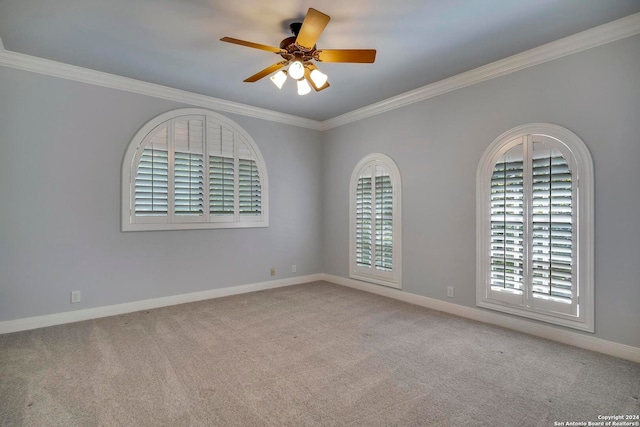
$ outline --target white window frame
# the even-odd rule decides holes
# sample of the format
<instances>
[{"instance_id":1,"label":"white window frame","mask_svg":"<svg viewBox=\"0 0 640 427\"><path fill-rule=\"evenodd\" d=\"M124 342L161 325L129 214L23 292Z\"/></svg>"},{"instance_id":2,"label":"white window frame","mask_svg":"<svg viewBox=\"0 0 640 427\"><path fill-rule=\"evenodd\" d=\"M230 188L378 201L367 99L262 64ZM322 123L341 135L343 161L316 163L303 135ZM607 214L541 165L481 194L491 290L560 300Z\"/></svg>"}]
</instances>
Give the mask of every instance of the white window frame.
<instances>
[{"instance_id":1,"label":"white window frame","mask_svg":"<svg viewBox=\"0 0 640 427\"><path fill-rule=\"evenodd\" d=\"M401 250L402 246L401 178L399 170L396 164L389 156L379 153L372 153L360 160L352 172L349 190L350 205L349 212L350 217L349 242L349 273L351 278L400 289L402 288L401 274L402 258ZM356 265L356 194L359 177L367 168L381 165L388 171L393 189L392 213L393 217L393 239L392 248L393 254L392 271L377 270L373 264L369 269Z\"/></svg>"},{"instance_id":2,"label":"white window frame","mask_svg":"<svg viewBox=\"0 0 640 427\"><path fill-rule=\"evenodd\" d=\"M544 123L534 123L516 127L500 135L485 151L479 163L476 176L476 232L476 274L477 278L476 299L476 306L594 333L594 181L593 160L585 143L574 133L560 126ZM574 208L576 221L574 238L576 243L575 270L575 302L577 309L572 313L564 313L554 310L552 305L534 305L531 298L518 298L505 292L499 295L491 291L489 280L491 211L490 213L491 179L496 161L510 148L519 144L518 140L537 136L551 138L571 165L573 188L576 204ZM525 284L525 294L530 291L530 284Z\"/></svg>"},{"instance_id":3,"label":"white window frame","mask_svg":"<svg viewBox=\"0 0 640 427\"><path fill-rule=\"evenodd\" d=\"M125 153L121 170L121 231L137 231L236 228L268 227L269 223L268 216L268 179L266 167L263 157L257 145L248 133L235 122L220 114L201 108L184 108L166 112L157 116L146 123L134 136L130 142ZM204 186L204 202L207 206L205 215L200 220L186 215L178 217L174 215L175 205L172 201L173 197L171 183L169 187L169 205L166 217L138 217L134 215L135 182L137 170L141 155L148 140L159 126L166 125L170 131L174 119L187 119L195 118L203 120L205 136L204 151L206 154L208 139L207 132L209 120L232 132L235 141L241 141L251 153L258 169L261 188L261 214L254 216L239 215L238 201L236 200L233 215L217 216L208 214L209 195L207 182ZM235 187L238 188L238 149L235 143L234 155L236 166L235 179ZM169 174L173 173L173 154L170 147L169 160ZM205 166L205 171L209 170L207 160ZM209 180L207 171L204 180Z\"/></svg>"}]
</instances>

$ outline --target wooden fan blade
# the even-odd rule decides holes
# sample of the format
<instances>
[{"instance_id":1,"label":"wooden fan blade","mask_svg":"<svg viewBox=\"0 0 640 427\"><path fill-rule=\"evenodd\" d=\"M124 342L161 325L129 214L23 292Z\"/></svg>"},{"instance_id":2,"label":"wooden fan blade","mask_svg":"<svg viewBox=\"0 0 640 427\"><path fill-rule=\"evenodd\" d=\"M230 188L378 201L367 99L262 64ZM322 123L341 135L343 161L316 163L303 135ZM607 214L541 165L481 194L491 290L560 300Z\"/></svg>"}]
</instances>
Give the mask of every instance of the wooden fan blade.
<instances>
[{"instance_id":1,"label":"wooden fan blade","mask_svg":"<svg viewBox=\"0 0 640 427\"><path fill-rule=\"evenodd\" d=\"M308 49L312 49L328 23L330 19L330 17L312 8L309 8L296 39L297 44Z\"/></svg>"},{"instance_id":2,"label":"wooden fan blade","mask_svg":"<svg viewBox=\"0 0 640 427\"><path fill-rule=\"evenodd\" d=\"M311 71L317 68L313 64L309 64L308 67L305 67L305 77L313 89L317 92L318 92L325 89L329 87L330 85L328 81L321 87L317 87L316 85L311 78Z\"/></svg>"},{"instance_id":3,"label":"wooden fan blade","mask_svg":"<svg viewBox=\"0 0 640 427\"><path fill-rule=\"evenodd\" d=\"M275 47L246 41L238 39L228 37L224 37L219 40L221 41L236 44L244 46L258 49L276 53L281 53L282 49Z\"/></svg>"},{"instance_id":4,"label":"wooden fan blade","mask_svg":"<svg viewBox=\"0 0 640 427\"><path fill-rule=\"evenodd\" d=\"M244 80L244 82L255 82L272 73L278 70L283 67L286 63L286 61L284 61L272 65L251 76Z\"/></svg>"},{"instance_id":5,"label":"wooden fan blade","mask_svg":"<svg viewBox=\"0 0 640 427\"><path fill-rule=\"evenodd\" d=\"M333 62L356 63L373 63L375 60L376 50L370 49L363 50L357 49L327 49L327 50L318 50L318 60L324 62Z\"/></svg>"}]
</instances>

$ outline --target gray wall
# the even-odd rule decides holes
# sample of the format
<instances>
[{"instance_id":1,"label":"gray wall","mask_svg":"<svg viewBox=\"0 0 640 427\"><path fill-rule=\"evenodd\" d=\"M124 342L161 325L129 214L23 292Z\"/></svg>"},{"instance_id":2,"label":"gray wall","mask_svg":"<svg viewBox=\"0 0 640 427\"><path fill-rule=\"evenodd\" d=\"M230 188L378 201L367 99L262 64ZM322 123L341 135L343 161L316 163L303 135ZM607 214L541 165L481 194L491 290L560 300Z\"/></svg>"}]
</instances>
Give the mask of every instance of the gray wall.
<instances>
[{"instance_id":1,"label":"gray wall","mask_svg":"<svg viewBox=\"0 0 640 427\"><path fill-rule=\"evenodd\" d=\"M348 278L348 181L354 165L369 152L382 152L394 158L403 178L403 282L405 291L472 307L475 303L475 173L481 154L498 135L514 126L534 122L551 122L572 130L586 142L595 161L596 195L596 337L640 348L640 221L640 166L640 37L636 36L476 85L322 133L266 121L223 113L243 126L255 140L266 161L270 183L270 228L120 233L120 167L126 146L138 128L157 114L186 105L0 67L0 321L108 305L270 280L269 267L277 267L277 278L291 277L291 264L297 264L297 276L323 272ZM82 290L82 304L69 305L70 290ZM455 299L446 299L446 286L455 286Z\"/></svg>"},{"instance_id":2,"label":"gray wall","mask_svg":"<svg viewBox=\"0 0 640 427\"><path fill-rule=\"evenodd\" d=\"M242 126L253 138L264 156L269 176L270 228L120 233L120 170L125 150L134 133L147 121L160 113L186 105L158 99L0 67L0 321L121 303L317 273L321 272L321 183L321 132L223 113ZM82 303L69 305L70 290L81 290ZM269 267L276 267L277 275L270 278ZM291 274L291 264L297 264L297 273Z\"/></svg>"},{"instance_id":3,"label":"gray wall","mask_svg":"<svg viewBox=\"0 0 640 427\"><path fill-rule=\"evenodd\" d=\"M475 303L475 174L481 155L491 142L505 131L524 123L547 122L566 127L582 138L590 149L595 165L595 299L596 336L607 340L640 347L640 114L640 37L636 36L547 63L328 131L324 135L324 272L348 278L348 190L350 174L358 161L368 153L381 152L393 158L400 169L403 187L403 291L473 307ZM455 286L454 300L446 297L446 286Z\"/></svg>"}]
</instances>

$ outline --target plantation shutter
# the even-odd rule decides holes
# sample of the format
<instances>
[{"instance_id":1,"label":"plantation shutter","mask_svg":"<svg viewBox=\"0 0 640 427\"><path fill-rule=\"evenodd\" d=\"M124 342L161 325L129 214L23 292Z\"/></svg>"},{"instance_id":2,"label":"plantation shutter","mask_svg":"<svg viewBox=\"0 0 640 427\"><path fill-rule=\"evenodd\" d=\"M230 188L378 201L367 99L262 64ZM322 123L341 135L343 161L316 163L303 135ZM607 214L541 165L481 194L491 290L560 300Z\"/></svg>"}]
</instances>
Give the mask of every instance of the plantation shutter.
<instances>
[{"instance_id":1,"label":"plantation shutter","mask_svg":"<svg viewBox=\"0 0 640 427\"><path fill-rule=\"evenodd\" d=\"M393 189L389 173L382 166L376 165L375 192L376 196L375 201L376 230L375 247L376 258L375 263L376 268L381 270L390 271L393 269Z\"/></svg>"},{"instance_id":2,"label":"plantation shutter","mask_svg":"<svg viewBox=\"0 0 640 427\"><path fill-rule=\"evenodd\" d=\"M381 153L374 153L366 156L357 164L351 175L349 197L350 216L349 227L349 273L352 278L401 289L401 231L400 214L401 198L400 192L401 184L399 170L391 158Z\"/></svg>"},{"instance_id":3,"label":"plantation shutter","mask_svg":"<svg viewBox=\"0 0 640 427\"><path fill-rule=\"evenodd\" d=\"M567 161L560 152L541 143L534 143L532 159L532 215L531 242L532 293L534 297L551 299L558 302L571 303L573 295L573 231L572 174Z\"/></svg>"},{"instance_id":4,"label":"plantation shutter","mask_svg":"<svg viewBox=\"0 0 640 427\"><path fill-rule=\"evenodd\" d=\"M239 195L239 214L242 216L256 216L261 214L262 210L262 194L259 174L257 165L252 153L243 142L239 142L238 153L238 158L239 175L238 179Z\"/></svg>"},{"instance_id":5,"label":"plantation shutter","mask_svg":"<svg viewBox=\"0 0 640 427\"><path fill-rule=\"evenodd\" d=\"M168 138L167 127L164 126L153 136L142 153L138 164L137 171L134 183L134 215L142 217L166 216L168 212Z\"/></svg>"},{"instance_id":6,"label":"plantation shutter","mask_svg":"<svg viewBox=\"0 0 640 427\"><path fill-rule=\"evenodd\" d=\"M589 332L594 332L594 193L593 161L585 143L570 130L549 123L532 123L514 128L504 133L486 149L477 168L476 195L477 218L476 237L477 249L477 269L476 304L481 307Z\"/></svg>"},{"instance_id":7,"label":"plantation shutter","mask_svg":"<svg viewBox=\"0 0 640 427\"><path fill-rule=\"evenodd\" d=\"M209 135L210 139L209 148L209 172L210 192L209 196L210 210L210 215L218 217L226 216L233 217L234 211L235 189L235 176L234 143L233 131L215 123L211 123L209 127Z\"/></svg>"},{"instance_id":8,"label":"plantation shutter","mask_svg":"<svg viewBox=\"0 0 640 427\"><path fill-rule=\"evenodd\" d=\"M204 210L204 125L203 120L193 120L177 120L174 125L174 148L175 152L174 169L174 178L175 216L204 216Z\"/></svg>"},{"instance_id":9,"label":"plantation shutter","mask_svg":"<svg viewBox=\"0 0 640 427\"><path fill-rule=\"evenodd\" d=\"M490 270L490 283L491 287L510 291L521 294L523 289L524 271L524 193L523 146L517 145L502 156L495 165L491 179L491 189Z\"/></svg>"},{"instance_id":10,"label":"plantation shutter","mask_svg":"<svg viewBox=\"0 0 640 427\"><path fill-rule=\"evenodd\" d=\"M362 176L358 178L356 193L356 238L355 242L356 254L356 265L370 268L372 264L372 183L371 176Z\"/></svg>"},{"instance_id":11,"label":"plantation shutter","mask_svg":"<svg viewBox=\"0 0 640 427\"><path fill-rule=\"evenodd\" d=\"M494 165L491 181L490 207L491 211L489 284L492 291L503 292L500 298L511 302L563 313L571 313L575 296L574 281L575 256L574 247L574 213L573 199L574 185L569 163L560 151L542 137L530 135L502 155ZM514 300L515 295L525 296L525 300Z\"/></svg>"},{"instance_id":12,"label":"plantation shutter","mask_svg":"<svg viewBox=\"0 0 640 427\"><path fill-rule=\"evenodd\" d=\"M212 114L198 114L192 109L187 109L194 114L185 114L170 118L144 132L144 137L134 146L127 186L122 185L129 204L127 211L123 210L123 229L132 230L250 227L263 227L268 225L268 190L265 165L258 149L248 135L232 124Z\"/></svg>"},{"instance_id":13,"label":"plantation shutter","mask_svg":"<svg viewBox=\"0 0 640 427\"><path fill-rule=\"evenodd\" d=\"M367 167L357 181L355 198L356 206L355 231L356 235L355 245L356 254L356 262L358 266L377 269L383 271L393 271L393 188L391 178L388 171L381 165L375 164Z\"/></svg>"}]
</instances>

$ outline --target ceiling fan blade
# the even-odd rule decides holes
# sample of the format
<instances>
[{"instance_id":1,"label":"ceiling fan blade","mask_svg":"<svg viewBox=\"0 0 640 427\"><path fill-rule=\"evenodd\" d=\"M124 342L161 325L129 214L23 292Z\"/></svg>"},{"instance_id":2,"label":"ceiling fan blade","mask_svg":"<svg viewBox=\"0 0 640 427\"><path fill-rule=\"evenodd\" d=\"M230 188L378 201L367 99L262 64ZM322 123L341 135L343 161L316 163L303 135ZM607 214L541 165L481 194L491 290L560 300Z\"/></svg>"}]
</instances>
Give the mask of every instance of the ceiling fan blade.
<instances>
[{"instance_id":1,"label":"ceiling fan blade","mask_svg":"<svg viewBox=\"0 0 640 427\"><path fill-rule=\"evenodd\" d=\"M374 63L376 55L376 50L370 49L327 49L318 51L318 60L324 62L333 62L356 63Z\"/></svg>"},{"instance_id":2,"label":"ceiling fan blade","mask_svg":"<svg viewBox=\"0 0 640 427\"><path fill-rule=\"evenodd\" d=\"M279 53L283 50L276 47L255 43L242 40L228 37L224 37L219 40L221 41L236 44L248 47L254 48L271 52Z\"/></svg>"},{"instance_id":3,"label":"ceiling fan blade","mask_svg":"<svg viewBox=\"0 0 640 427\"><path fill-rule=\"evenodd\" d=\"M308 49L312 49L331 18L327 15L322 13L312 8L309 8L296 39L297 44Z\"/></svg>"},{"instance_id":4,"label":"ceiling fan blade","mask_svg":"<svg viewBox=\"0 0 640 427\"><path fill-rule=\"evenodd\" d=\"M255 82L272 73L278 70L283 67L286 63L286 61L282 61L272 65L251 76L244 80L244 82Z\"/></svg>"},{"instance_id":5,"label":"ceiling fan blade","mask_svg":"<svg viewBox=\"0 0 640 427\"><path fill-rule=\"evenodd\" d=\"M305 77L308 82L315 91L318 92L327 88L330 86L328 80L325 82L323 86L319 87L317 87L315 83L311 77L311 71L317 69L313 64L309 64L305 69Z\"/></svg>"}]
</instances>

